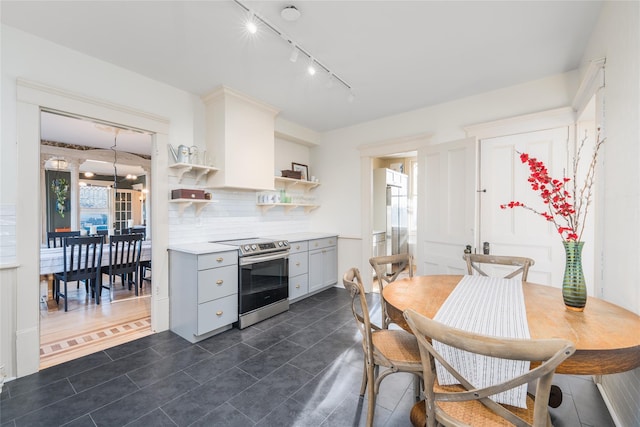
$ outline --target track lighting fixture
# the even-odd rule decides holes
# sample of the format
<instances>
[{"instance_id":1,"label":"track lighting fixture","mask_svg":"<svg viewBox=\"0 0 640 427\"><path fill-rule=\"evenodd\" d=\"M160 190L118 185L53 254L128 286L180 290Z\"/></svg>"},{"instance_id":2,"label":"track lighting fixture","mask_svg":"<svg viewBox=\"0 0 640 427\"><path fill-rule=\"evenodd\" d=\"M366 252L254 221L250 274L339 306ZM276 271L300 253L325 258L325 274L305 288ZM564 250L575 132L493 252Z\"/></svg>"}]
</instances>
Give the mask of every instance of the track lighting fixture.
<instances>
[{"instance_id":1,"label":"track lighting fixture","mask_svg":"<svg viewBox=\"0 0 640 427\"><path fill-rule=\"evenodd\" d=\"M314 65L314 60L311 58L309 62L309 64L307 68L307 71L309 75L314 76L316 73L316 69Z\"/></svg>"},{"instance_id":2,"label":"track lighting fixture","mask_svg":"<svg viewBox=\"0 0 640 427\"><path fill-rule=\"evenodd\" d=\"M299 55L299 51L295 45L294 44L289 58L289 60L293 63L295 63L297 60Z\"/></svg>"},{"instance_id":3,"label":"track lighting fixture","mask_svg":"<svg viewBox=\"0 0 640 427\"><path fill-rule=\"evenodd\" d=\"M248 11L248 16L246 25L247 31L251 34L256 34L257 30L257 26L255 20L255 16L253 12L252 11Z\"/></svg>"},{"instance_id":4,"label":"track lighting fixture","mask_svg":"<svg viewBox=\"0 0 640 427\"><path fill-rule=\"evenodd\" d=\"M239 0L233 0L236 4L245 10L248 16L246 27L251 34L256 34L258 30L258 23L260 23L260 29L268 29L277 35L291 47L291 51L289 57L290 62L295 63L298 59L300 52L307 57L309 61L307 71L311 76L315 75L319 68L325 71L329 77L327 84L327 88L332 88L336 81L346 88L349 92L348 98L349 102L353 102L354 97L351 86L343 79L325 65L316 59L305 49L293 40L282 31L263 17L258 15L251 9ZM285 20L292 21L298 19L300 15L300 11L293 6L288 6L282 11L281 15Z\"/></svg>"}]
</instances>

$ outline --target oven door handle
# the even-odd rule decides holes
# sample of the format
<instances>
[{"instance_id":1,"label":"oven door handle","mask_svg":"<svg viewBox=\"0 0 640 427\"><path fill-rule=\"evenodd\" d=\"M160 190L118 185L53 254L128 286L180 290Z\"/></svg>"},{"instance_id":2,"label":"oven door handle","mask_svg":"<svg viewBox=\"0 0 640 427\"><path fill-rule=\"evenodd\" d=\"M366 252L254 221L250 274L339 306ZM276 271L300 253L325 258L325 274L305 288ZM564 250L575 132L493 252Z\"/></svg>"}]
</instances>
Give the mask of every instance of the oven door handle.
<instances>
[{"instance_id":1,"label":"oven door handle","mask_svg":"<svg viewBox=\"0 0 640 427\"><path fill-rule=\"evenodd\" d=\"M269 261L281 259L287 259L289 255L287 251L287 253L278 252L280 253L253 256L241 258L239 264L241 266L254 264L256 263Z\"/></svg>"}]
</instances>

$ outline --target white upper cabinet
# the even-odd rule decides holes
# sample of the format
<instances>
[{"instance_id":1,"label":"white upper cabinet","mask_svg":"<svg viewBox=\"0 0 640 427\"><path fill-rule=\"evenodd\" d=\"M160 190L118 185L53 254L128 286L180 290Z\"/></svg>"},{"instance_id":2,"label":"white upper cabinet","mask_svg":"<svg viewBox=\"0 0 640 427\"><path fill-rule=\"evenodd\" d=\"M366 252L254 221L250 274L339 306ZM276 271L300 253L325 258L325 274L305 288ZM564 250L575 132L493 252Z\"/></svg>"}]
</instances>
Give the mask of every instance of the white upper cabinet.
<instances>
[{"instance_id":1,"label":"white upper cabinet","mask_svg":"<svg viewBox=\"0 0 640 427\"><path fill-rule=\"evenodd\" d=\"M208 179L210 187L262 190L273 190L274 186L275 144L274 136L275 118L279 111L268 105L223 86L202 97L206 111L206 138L207 152L211 154L210 158L219 171Z\"/></svg>"}]
</instances>

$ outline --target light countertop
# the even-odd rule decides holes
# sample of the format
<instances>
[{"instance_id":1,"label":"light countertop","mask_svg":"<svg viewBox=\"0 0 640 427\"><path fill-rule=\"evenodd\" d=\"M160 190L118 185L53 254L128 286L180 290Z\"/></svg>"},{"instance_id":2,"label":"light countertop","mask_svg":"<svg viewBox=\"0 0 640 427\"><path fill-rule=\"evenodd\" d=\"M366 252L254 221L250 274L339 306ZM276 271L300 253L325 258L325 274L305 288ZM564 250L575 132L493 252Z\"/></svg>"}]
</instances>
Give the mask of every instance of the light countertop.
<instances>
[{"instance_id":1,"label":"light countertop","mask_svg":"<svg viewBox=\"0 0 640 427\"><path fill-rule=\"evenodd\" d=\"M261 237L273 239L278 240L286 240L290 242L297 242L301 241L310 240L320 239L332 237L336 237L339 235L336 233L325 233L305 232L300 233L278 234L277 235L261 236Z\"/></svg>"},{"instance_id":2,"label":"light countertop","mask_svg":"<svg viewBox=\"0 0 640 427\"><path fill-rule=\"evenodd\" d=\"M196 242L198 243L179 244L171 245L167 248L170 250L193 254L197 255L202 254L222 252L229 251L236 251L239 249L234 246L221 244L217 243L203 242Z\"/></svg>"}]
</instances>

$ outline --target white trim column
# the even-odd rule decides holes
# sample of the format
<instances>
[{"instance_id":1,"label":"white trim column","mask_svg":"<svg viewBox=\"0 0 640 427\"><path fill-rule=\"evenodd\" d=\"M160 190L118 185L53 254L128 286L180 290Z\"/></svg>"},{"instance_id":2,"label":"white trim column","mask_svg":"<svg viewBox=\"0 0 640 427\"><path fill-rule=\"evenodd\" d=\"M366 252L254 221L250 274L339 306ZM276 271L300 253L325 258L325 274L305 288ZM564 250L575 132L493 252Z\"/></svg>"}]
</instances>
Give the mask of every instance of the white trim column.
<instances>
[{"instance_id":1,"label":"white trim column","mask_svg":"<svg viewBox=\"0 0 640 427\"><path fill-rule=\"evenodd\" d=\"M72 231L80 230L80 219L79 186L79 170L80 162L75 159L67 160L70 173L70 225Z\"/></svg>"}]
</instances>

